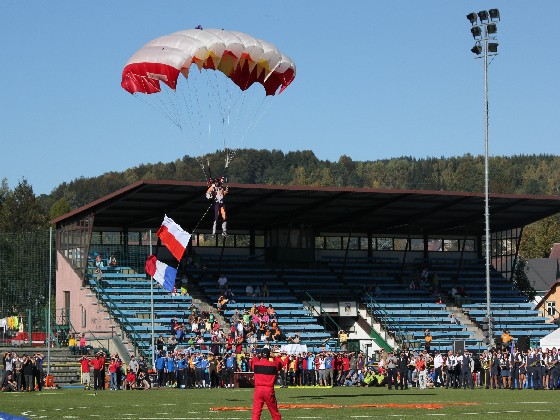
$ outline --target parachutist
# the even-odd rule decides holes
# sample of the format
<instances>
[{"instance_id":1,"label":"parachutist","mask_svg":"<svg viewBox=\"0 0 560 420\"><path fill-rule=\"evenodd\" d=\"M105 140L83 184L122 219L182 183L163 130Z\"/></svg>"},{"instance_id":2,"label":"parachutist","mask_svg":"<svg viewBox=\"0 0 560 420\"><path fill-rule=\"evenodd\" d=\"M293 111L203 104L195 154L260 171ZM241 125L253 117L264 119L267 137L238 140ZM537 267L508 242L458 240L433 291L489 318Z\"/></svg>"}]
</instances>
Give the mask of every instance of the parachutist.
<instances>
[{"instance_id":1,"label":"parachutist","mask_svg":"<svg viewBox=\"0 0 560 420\"><path fill-rule=\"evenodd\" d=\"M206 197L209 199L214 199L214 205L215 215L213 225L212 234L216 235L216 229L218 220L221 215L222 221L222 234L224 237L227 236L227 216L224 201L225 197L229 192L228 186L224 187L225 177L221 177L215 180L209 179L210 185L206 193Z\"/></svg>"}]
</instances>

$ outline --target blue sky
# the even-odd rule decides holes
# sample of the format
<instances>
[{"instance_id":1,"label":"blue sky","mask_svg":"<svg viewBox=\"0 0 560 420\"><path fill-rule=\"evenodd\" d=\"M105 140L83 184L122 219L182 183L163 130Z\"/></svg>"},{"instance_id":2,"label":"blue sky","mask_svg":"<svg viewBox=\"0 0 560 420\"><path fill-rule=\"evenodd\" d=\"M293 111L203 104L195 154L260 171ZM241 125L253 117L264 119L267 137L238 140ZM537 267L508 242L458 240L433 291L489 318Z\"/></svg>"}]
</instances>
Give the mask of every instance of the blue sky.
<instances>
[{"instance_id":1,"label":"blue sky","mask_svg":"<svg viewBox=\"0 0 560 420\"><path fill-rule=\"evenodd\" d=\"M490 131L490 155L560 153L560 1L554 0L529 2L516 0L468 1L431 0L357 1L350 2L285 0L281 2L245 1L103 1L31 1L5 0L0 3L0 38L2 42L0 109L0 178L7 178L12 189L25 177L37 194L48 193L62 182L117 171L144 163L169 162L186 155L201 154L177 128L120 88L121 71L129 57L147 41L162 35L199 25L242 31L271 42L297 62L297 78L281 95L274 97L266 114L243 142L242 146L288 151L310 149L321 159L336 161L343 153L356 160L372 160L402 156L435 157L484 153L483 74L482 60L474 60L470 48L474 45L466 13L498 7L503 18L498 24L499 55L489 67Z\"/></svg>"}]
</instances>

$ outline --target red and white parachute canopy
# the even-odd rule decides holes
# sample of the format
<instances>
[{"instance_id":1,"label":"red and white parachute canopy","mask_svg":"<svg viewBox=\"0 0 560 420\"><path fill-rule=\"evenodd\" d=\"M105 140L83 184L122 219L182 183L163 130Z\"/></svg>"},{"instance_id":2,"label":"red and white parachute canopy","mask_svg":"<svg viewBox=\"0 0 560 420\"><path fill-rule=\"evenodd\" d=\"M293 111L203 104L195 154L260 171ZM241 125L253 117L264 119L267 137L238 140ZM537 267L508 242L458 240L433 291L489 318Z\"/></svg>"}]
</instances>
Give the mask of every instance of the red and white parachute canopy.
<instances>
[{"instance_id":1,"label":"red and white parachute canopy","mask_svg":"<svg viewBox=\"0 0 560 420\"><path fill-rule=\"evenodd\" d=\"M241 32L218 29L189 29L160 37L149 42L134 54L127 63L123 71L121 86L130 93L144 93L149 94L161 91L160 82L164 82L172 89L176 89L179 72L188 80L190 67L194 64L200 69L220 70L242 90L246 90L256 82L262 84L267 96L282 92L295 78L295 64L289 57L283 54L272 44Z\"/></svg>"}]
</instances>

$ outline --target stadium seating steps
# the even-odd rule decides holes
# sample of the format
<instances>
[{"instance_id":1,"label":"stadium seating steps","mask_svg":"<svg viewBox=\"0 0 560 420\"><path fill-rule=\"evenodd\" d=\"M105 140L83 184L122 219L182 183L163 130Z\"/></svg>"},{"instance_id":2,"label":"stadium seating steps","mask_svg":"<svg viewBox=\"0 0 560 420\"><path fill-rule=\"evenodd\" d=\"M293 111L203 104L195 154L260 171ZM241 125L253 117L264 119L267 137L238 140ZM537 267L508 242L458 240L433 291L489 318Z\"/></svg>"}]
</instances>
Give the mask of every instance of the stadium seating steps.
<instances>
[{"instance_id":1,"label":"stadium seating steps","mask_svg":"<svg viewBox=\"0 0 560 420\"><path fill-rule=\"evenodd\" d=\"M314 315L301 303L311 297L320 301L357 300L390 332L401 331L411 347L422 347L424 343L424 330L429 329L433 337L432 349L448 350L456 340L464 341L466 347L476 350L482 346L464 326L451 323L446 305L434 303L434 298L428 291L408 288L409 282L418 275L418 270L426 261L418 261L409 265L402 265L397 258L353 258L327 257L312 265L288 267L275 265L243 256L205 256L200 258L207 271L203 277L201 268L192 268L190 275L211 302L217 302L220 292L217 283L218 275L223 272L234 295L224 314L228 320L237 308L241 313L256 303L272 304L278 315L280 328L288 336L298 333L304 343L309 341L311 349L321 349L325 340L333 339L334 334L325 330ZM98 282L93 274L89 278L90 286L103 302L111 314L127 333L136 336L138 348L149 349L151 325L148 311L151 294L150 280L127 267L119 267L104 270L102 279ZM493 270L491 276L492 311L496 336L507 328L515 336L528 335L533 339L543 337L556 327L552 324L547 324L525 297L512 287L510 282ZM437 273L441 291L448 291L457 284L464 289L465 295L458 305L475 325L481 327L486 313L485 269L482 260L464 261L442 258L429 261L431 276ZM156 286L153 290L156 334L165 334L169 331L171 319L179 316L187 318L192 301L189 296L173 296ZM270 297L247 296L244 288L249 284L260 287L267 284ZM378 286L380 290L372 300L364 292L365 286Z\"/></svg>"}]
</instances>

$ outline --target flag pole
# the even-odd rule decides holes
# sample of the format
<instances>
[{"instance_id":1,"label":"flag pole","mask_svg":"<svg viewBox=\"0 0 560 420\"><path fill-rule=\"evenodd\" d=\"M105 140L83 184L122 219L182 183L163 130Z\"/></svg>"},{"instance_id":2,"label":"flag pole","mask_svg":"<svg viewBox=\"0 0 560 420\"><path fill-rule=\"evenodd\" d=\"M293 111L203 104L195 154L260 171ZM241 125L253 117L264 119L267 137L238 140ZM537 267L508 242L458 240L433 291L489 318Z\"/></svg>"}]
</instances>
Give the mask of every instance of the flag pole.
<instances>
[{"instance_id":1,"label":"flag pole","mask_svg":"<svg viewBox=\"0 0 560 420\"><path fill-rule=\"evenodd\" d=\"M149 276L151 277L150 285L151 309L151 352L152 366L155 367L155 356L154 349L155 345L154 338L154 306L153 283L153 276ZM149 243L150 255L152 255L152 232L150 228L149 235Z\"/></svg>"}]
</instances>

